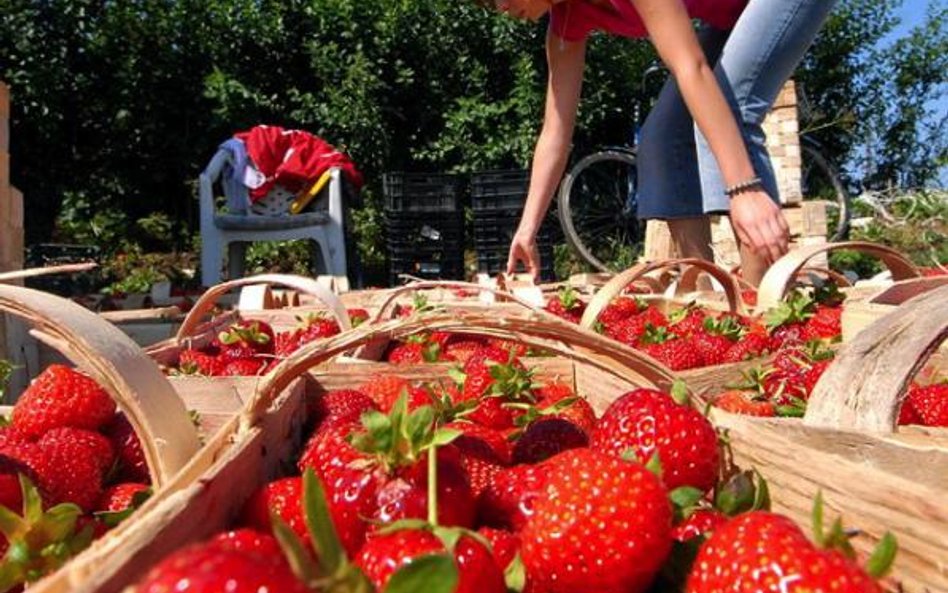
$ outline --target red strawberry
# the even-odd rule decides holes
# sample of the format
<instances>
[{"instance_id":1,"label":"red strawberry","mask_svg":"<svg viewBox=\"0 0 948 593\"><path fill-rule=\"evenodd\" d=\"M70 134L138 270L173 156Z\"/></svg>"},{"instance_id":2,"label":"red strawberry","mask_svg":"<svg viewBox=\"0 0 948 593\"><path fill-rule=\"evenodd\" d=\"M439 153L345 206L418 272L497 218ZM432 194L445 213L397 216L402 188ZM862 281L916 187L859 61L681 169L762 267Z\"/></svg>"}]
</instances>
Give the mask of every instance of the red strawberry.
<instances>
[{"instance_id":1,"label":"red strawberry","mask_svg":"<svg viewBox=\"0 0 948 593\"><path fill-rule=\"evenodd\" d=\"M826 592L835 591L850 593L877 593L882 590L868 575L837 551L816 549L797 526L788 518L765 511L754 511L737 516L718 527L700 549L687 583L686 593L718 593L722 591Z\"/></svg>"},{"instance_id":2,"label":"red strawberry","mask_svg":"<svg viewBox=\"0 0 948 593\"><path fill-rule=\"evenodd\" d=\"M422 364L428 362L437 362L441 354L441 347L438 342L430 341L426 336L420 334L411 336L405 341L397 344L390 350L386 356L386 360L393 364L399 365Z\"/></svg>"},{"instance_id":3,"label":"red strawberry","mask_svg":"<svg viewBox=\"0 0 948 593\"><path fill-rule=\"evenodd\" d=\"M709 421L694 408L676 403L669 395L650 389L637 389L622 396L612 403L601 418L591 440L591 448L620 457L631 449L639 463L646 463L657 453L662 466L664 481L670 490L683 486L691 486L704 491L710 490L718 480L719 454L716 431Z\"/></svg>"},{"instance_id":4,"label":"red strawberry","mask_svg":"<svg viewBox=\"0 0 948 593\"><path fill-rule=\"evenodd\" d=\"M767 352L770 348L770 340L767 335L756 331L751 331L746 334L725 353L723 362L728 363L739 362L758 357Z\"/></svg>"},{"instance_id":5,"label":"red strawberry","mask_svg":"<svg viewBox=\"0 0 948 593\"><path fill-rule=\"evenodd\" d=\"M474 339L452 339L443 347L443 358L446 360L455 361L463 365L479 350L484 346L482 341Z\"/></svg>"},{"instance_id":6,"label":"red strawberry","mask_svg":"<svg viewBox=\"0 0 948 593\"><path fill-rule=\"evenodd\" d=\"M520 539L518 535L509 531L487 527L483 527L478 530L478 534L482 536L490 543L491 551L498 566L504 571L518 554L520 546Z\"/></svg>"},{"instance_id":7,"label":"red strawberry","mask_svg":"<svg viewBox=\"0 0 948 593\"><path fill-rule=\"evenodd\" d=\"M703 363L702 357L692 344L687 340L667 331L666 327L649 325L641 339L642 350L672 370L685 370L698 367Z\"/></svg>"},{"instance_id":8,"label":"red strawberry","mask_svg":"<svg viewBox=\"0 0 948 593\"><path fill-rule=\"evenodd\" d=\"M333 336L340 332L340 328L338 324L335 320L320 312L321 313L311 313L299 319L300 323L297 329L299 333L299 340L301 345L321 339Z\"/></svg>"},{"instance_id":9,"label":"red strawberry","mask_svg":"<svg viewBox=\"0 0 948 593\"><path fill-rule=\"evenodd\" d=\"M384 590L392 574L399 568L407 565L419 557L445 552L445 545L435 534L425 530L403 530L387 535L374 537L368 540L357 558L356 563L380 592ZM463 536L458 540L453 553L458 568L459 580L454 593L504 593L506 589L502 573L488 550L479 542L470 537Z\"/></svg>"},{"instance_id":10,"label":"red strawberry","mask_svg":"<svg viewBox=\"0 0 948 593\"><path fill-rule=\"evenodd\" d=\"M586 447L589 443L589 438L586 432L571 422L561 418L542 418L530 423L527 428L517 441L513 449L513 463L518 464L533 464L541 462L561 452L575 448Z\"/></svg>"},{"instance_id":11,"label":"red strawberry","mask_svg":"<svg viewBox=\"0 0 948 593\"><path fill-rule=\"evenodd\" d=\"M45 495L44 504L50 506L66 502L73 502L86 511L93 511L102 492L102 483L103 473L98 460L91 457L86 444L68 438L52 439L42 445L19 445L15 451L8 449L8 455L28 465L37 477L38 485Z\"/></svg>"},{"instance_id":12,"label":"red strawberry","mask_svg":"<svg viewBox=\"0 0 948 593\"><path fill-rule=\"evenodd\" d=\"M699 308L694 306L689 306L674 312L669 316L670 330L677 335L684 338L689 338L694 334L704 329L705 320L707 316L705 312Z\"/></svg>"},{"instance_id":13,"label":"red strawberry","mask_svg":"<svg viewBox=\"0 0 948 593\"><path fill-rule=\"evenodd\" d=\"M473 456L500 465L506 465L510 463L512 453L510 444L503 432L470 422L453 422L445 425L445 428L457 430L463 433L451 443L461 452L462 456Z\"/></svg>"},{"instance_id":14,"label":"red strawberry","mask_svg":"<svg viewBox=\"0 0 948 593\"><path fill-rule=\"evenodd\" d=\"M626 297L618 297L605 307L599 316L598 321L607 331L616 324L634 315L638 314L640 310L644 309L645 305L634 298Z\"/></svg>"},{"instance_id":15,"label":"red strawberry","mask_svg":"<svg viewBox=\"0 0 948 593\"><path fill-rule=\"evenodd\" d=\"M550 313L567 321L577 324L579 323L585 310L586 305L578 296L575 290L569 287L560 290L557 296L551 298L546 302L545 310Z\"/></svg>"},{"instance_id":16,"label":"red strawberry","mask_svg":"<svg viewBox=\"0 0 948 593\"><path fill-rule=\"evenodd\" d=\"M482 493L478 501L478 512L480 523L489 526L520 531L533 514L537 499L543 494L549 474L546 463L535 465L521 465L503 469L494 476L493 480Z\"/></svg>"},{"instance_id":17,"label":"red strawberry","mask_svg":"<svg viewBox=\"0 0 948 593\"><path fill-rule=\"evenodd\" d=\"M136 495L140 493L148 493L150 490L150 486L144 484L134 483L121 483L110 487L104 491L96 506L96 510L100 512L120 512L134 507Z\"/></svg>"},{"instance_id":18,"label":"red strawberry","mask_svg":"<svg viewBox=\"0 0 948 593\"><path fill-rule=\"evenodd\" d=\"M936 383L926 386L915 386L909 390L907 397L908 403L915 412L922 425L933 427L948 427L948 383Z\"/></svg>"},{"instance_id":19,"label":"red strawberry","mask_svg":"<svg viewBox=\"0 0 948 593\"><path fill-rule=\"evenodd\" d=\"M290 477L273 481L258 489L250 498L245 505L242 512L242 524L257 530L268 533L272 532L271 515L276 515L291 528L294 533L306 544L310 541L309 532L304 520L302 508L302 479L298 477Z\"/></svg>"},{"instance_id":20,"label":"red strawberry","mask_svg":"<svg viewBox=\"0 0 948 593\"><path fill-rule=\"evenodd\" d=\"M240 320L218 335L215 345L220 348L220 356L226 359L238 359L251 358L261 355L272 355L275 351L275 339L273 330L266 322L258 321Z\"/></svg>"},{"instance_id":21,"label":"red strawberry","mask_svg":"<svg viewBox=\"0 0 948 593\"><path fill-rule=\"evenodd\" d=\"M514 426L514 414L512 410L506 407L504 400L499 397L484 397L474 410L467 414L466 418L483 426L499 430L511 428Z\"/></svg>"},{"instance_id":22,"label":"red strawberry","mask_svg":"<svg viewBox=\"0 0 948 593\"><path fill-rule=\"evenodd\" d=\"M704 366L723 364L728 350L740 339L743 329L739 321L734 316L723 316L717 319L709 317L705 319L701 328L692 333L692 343L699 354Z\"/></svg>"},{"instance_id":23,"label":"red strawberry","mask_svg":"<svg viewBox=\"0 0 948 593\"><path fill-rule=\"evenodd\" d=\"M476 498L480 496L490 485L496 477L504 468L502 465L477 457L461 455L461 464L466 474L472 495Z\"/></svg>"},{"instance_id":24,"label":"red strawberry","mask_svg":"<svg viewBox=\"0 0 948 593\"><path fill-rule=\"evenodd\" d=\"M234 550L243 552L258 553L264 556L278 559L283 557L283 553L277 541L273 536L266 533L247 528L243 528L217 534L211 539L211 543L223 549Z\"/></svg>"},{"instance_id":25,"label":"red strawberry","mask_svg":"<svg viewBox=\"0 0 948 593\"><path fill-rule=\"evenodd\" d=\"M125 481L138 482L151 484L150 474L138 436L127 419L123 414L117 414L105 428L104 432L109 438L117 454L121 478Z\"/></svg>"},{"instance_id":26,"label":"red strawberry","mask_svg":"<svg viewBox=\"0 0 948 593\"><path fill-rule=\"evenodd\" d=\"M753 306L757 305L757 290L753 289L746 289L741 291L741 298L745 304Z\"/></svg>"},{"instance_id":27,"label":"red strawberry","mask_svg":"<svg viewBox=\"0 0 948 593\"><path fill-rule=\"evenodd\" d=\"M403 393L408 391L410 387L409 381L403 378L392 375L384 375L378 374L370 377L368 381L361 386L359 390L371 398L378 406L381 411L386 412L390 410L394 404Z\"/></svg>"},{"instance_id":28,"label":"red strawberry","mask_svg":"<svg viewBox=\"0 0 948 593\"><path fill-rule=\"evenodd\" d=\"M103 475L107 474L114 464L116 459L115 451L112 444L108 438L97 432L65 427L52 430L43 435L38 442L39 447L56 446L66 443L75 450L77 454L97 461L99 467Z\"/></svg>"},{"instance_id":29,"label":"red strawberry","mask_svg":"<svg viewBox=\"0 0 948 593\"><path fill-rule=\"evenodd\" d=\"M97 430L107 423L115 413L115 404L107 392L89 377L63 365L50 365L22 394L13 409L12 425L27 437L38 438L51 429L65 426L90 430Z\"/></svg>"},{"instance_id":30,"label":"red strawberry","mask_svg":"<svg viewBox=\"0 0 948 593\"><path fill-rule=\"evenodd\" d=\"M526 357L530 349L524 344L510 340L495 338L487 338L486 343L489 346L506 352L516 358Z\"/></svg>"},{"instance_id":31,"label":"red strawberry","mask_svg":"<svg viewBox=\"0 0 948 593\"><path fill-rule=\"evenodd\" d=\"M346 310L350 319L350 323L352 327L357 327L369 319L369 313L365 309L359 308L352 308Z\"/></svg>"},{"instance_id":32,"label":"red strawberry","mask_svg":"<svg viewBox=\"0 0 948 593\"><path fill-rule=\"evenodd\" d=\"M540 410L541 416L557 417L570 421L581 429L588 435L592 432L597 421L595 413L589 402L575 394L569 385L562 383L550 383L534 390L538 401L537 406Z\"/></svg>"},{"instance_id":33,"label":"red strawberry","mask_svg":"<svg viewBox=\"0 0 948 593\"><path fill-rule=\"evenodd\" d=\"M588 449L573 449L548 461L551 466L545 494L537 500L534 514L523 529L521 551L528 581L533 590L551 593L574 593L578 591L619 591L632 593L645 591L651 584L670 551L672 513L666 489L658 478L642 466Z\"/></svg>"},{"instance_id":34,"label":"red strawberry","mask_svg":"<svg viewBox=\"0 0 948 593\"><path fill-rule=\"evenodd\" d=\"M294 576L287 563L279 557L274 557L264 553L231 548L226 542L208 542L189 546L175 552L154 566L134 589L140 593L166 593L172 591L176 593L259 593L266 591L285 593L307 593L308 588Z\"/></svg>"},{"instance_id":35,"label":"red strawberry","mask_svg":"<svg viewBox=\"0 0 948 593\"><path fill-rule=\"evenodd\" d=\"M834 339L842 335L841 322L842 307L829 307L822 305L817 305L814 314L807 322L811 334L816 337L826 339Z\"/></svg>"},{"instance_id":36,"label":"red strawberry","mask_svg":"<svg viewBox=\"0 0 948 593\"><path fill-rule=\"evenodd\" d=\"M181 373L189 375L219 376L223 374L225 366L225 362L216 355L190 349L181 350L179 357L178 368Z\"/></svg>"},{"instance_id":37,"label":"red strawberry","mask_svg":"<svg viewBox=\"0 0 948 593\"><path fill-rule=\"evenodd\" d=\"M22 508L22 491L18 475L23 474L37 485L38 481L36 474L27 463L19 459L23 455L19 451L23 449L30 449L34 446L30 444L22 445L11 445L6 446L0 456L0 505L19 514ZM0 539L4 544L0 547L5 548L6 542L1 534ZM5 452L10 449L10 456Z\"/></svg>"},{"instance_id":38,"label":"red strawberry","mask_svg":"<svg viewBox=\"0 0 948 593\"><path fill-rule=\"evenodd\" d=\"M321 422L325 421L338 422L358 421L363 413L370 410L378 410L378 406L371 398L360 391L354 390L334 390L321 394L316 400L316 417Z\"/></svg>"},{"instance_id":39,"label":"red strawberry","mask_svg":"<svg viewBox=\"0 0 948 593\"><path fill-rule=\"evenodd\" d=\"M742 389L733 389L724 392L716 396L713 401L714 406L728 412L738 414L765 417L776 416L774 404L754 391Z\"/></svg>"},{"instance_id":40,"label":"red strawberry","mask_svg":"<svg viewBox=\"0 0 948 593\"><path fill-rule=\"evenodd\" d=\"M719 511L712 509L698 509L692 513L686 518L675 526L672 531L672 538L679 542L685 542L703 535L708 535L720 526L728 521L728 517Z\"/></svg>"},{"instance_id":41,"label":"red strawberry","mask_svg":"<svg viewBox=\"0 0 948 593\"><path fill-rule=\"evenodd\" d=\"M257 376L264 373L267 369L269 363L269 359L258 357L254 358L233 358L226 362L222 376Z\"/></svg>"}]
</instances>

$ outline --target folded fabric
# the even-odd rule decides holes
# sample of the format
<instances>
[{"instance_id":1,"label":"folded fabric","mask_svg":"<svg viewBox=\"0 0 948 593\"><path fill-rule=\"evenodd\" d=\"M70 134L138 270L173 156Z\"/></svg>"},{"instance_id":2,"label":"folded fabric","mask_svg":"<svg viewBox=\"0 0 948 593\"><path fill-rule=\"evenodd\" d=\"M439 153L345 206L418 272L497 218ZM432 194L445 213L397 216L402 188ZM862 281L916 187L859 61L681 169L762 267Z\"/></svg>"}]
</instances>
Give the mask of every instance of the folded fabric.
<instances>
[{"instance_id":1,"label":"folded fabric","mask_svg":"<svg viewBox=\"0 0 948 593\"><path fill-rule=\"evenodd\" d=\"M249 190L251 200L255 202L266 196L275 183L295 192L299 192L312 186L324 172L333 167L339 167L358 191L363 184L363 177L350 158L319 137L303 130L288 130L277 126L259 125L246 131L235 134L234 138L243 141L248 156L253 165L265 178L262 184Z\"/></svg>"}]
</instances>

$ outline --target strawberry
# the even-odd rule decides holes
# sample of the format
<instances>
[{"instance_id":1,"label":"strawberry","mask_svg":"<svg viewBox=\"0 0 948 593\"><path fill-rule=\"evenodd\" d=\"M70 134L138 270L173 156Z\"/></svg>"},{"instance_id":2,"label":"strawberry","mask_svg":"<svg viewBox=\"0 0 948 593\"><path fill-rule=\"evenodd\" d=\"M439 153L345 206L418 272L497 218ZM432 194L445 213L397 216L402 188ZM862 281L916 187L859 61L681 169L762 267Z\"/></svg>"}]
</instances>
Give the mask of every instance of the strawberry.
<instances>
[{"instance_id":1,"label":"strawberry","mask_svg":"<svg viewBox=\"0 0 948 593\"><path fill-rule=\"evenodd\" d=\"M462 456L471 456L486 460L498 465L506 465L510 463L512 453L510 444L505 436L501 431L470 422L451 422L444 427L462 432L452 443L461 452Z\"/></svg>"},{"instance_id":2,"label":"strawberry","mask_svg":"<svg viewBox=\"0 0 948 593\"><path fill-rule=\"evenodd\" d=\"M125 481L138 482L151 484L150 474L138 436L124 414L116 414L104 429L104 434L108 436L117 454L121 479Z\"/></svg>"},{"instance_id":3,"label":"strawberry","mask_svg":"<svg viewBox=\"0 0 948 593\"><path fill-rule=\"evenodd\" d=\"M716 431L709 421L695 409L678 403L668 395L651 389L637 389L625 394L613 402L605 412L591 438L591 448L619 457L631 449L639 463L647 463L656 453L661 463L665 483L670 490L683 486L690 486L708 492L718 480L719 454Z\"/></svg>"},{"instance_id":4,"label":"strawberry","mask_svg":"<svg viewBox=\"0 0 948 593\"><path fill-rule=\"evenodd\" d=\"M0 454L0 505L11 510L18 511L22 506L22 492L20 482L20 474L26 477L33 483L38 482L36 474L27 463L18 459L23 455L19 450L32 448L32 444L18 445L8 445ZM10 455L6 454L9 449Z\"/></svg>"},{"instance_id":5,"label":"strawberry","mask_svg":"<svg viewBox=\"0 0 948 593\"><path fill-rule=\"evenodd\" d=\"M237 549L227 542L214 541L185 547L167 557L153 567L134 589L140 593L216 593L226 591L230 593L259 593L263 591L286 593L306 593L309 589L296 578L286 562L279 556L275 557L258 551Z\"/></svg>"},{"instance_id":6,"label":"strawberry","mask_svg":"<svg viewBox=\"0 0 948 593\"><path fill-rule=\"evenodd\" d=\"M471 412L466 415L466 418L483 426L500 430L511 428L514 426L514 414L511 409L505 406L505 402L499 397L485 397L480 402Z\"/></svg>"},{"instance_id":7,"label":"strawberry","mask_svg":"<svg viewBox=\"0 0 948 593\"><path fill-rule=\"evenodd\" d=\"M217 355L191 349L186 349L181 351L179 357L178 368L179 372L188 375L219 376L224 373L225 363Z\"/></svg>"},{"instance_id":8,"label":"strawberry","mask_svg":"<svg viewBox=\"0 0 948 593\"><path fill-rule=\"evenodd\" d=\"M368 381L361 386L359 390L372 399L378 406L381 411L385 412L389 411L402 394L404 392L409 393L412 389L408 380L403 378L392 375L387 375L377 374L370 377ZM431 403L418 399L418 393L416 390L412 397L417 399L417 403Z\"/></svg>"},{"instance_id":9,"label":"strawberry","mask_svg":"<svg viewBox=\"0 0 948 593\"><path fill-rule=\"evenodd\" d=\"M261 357L256 357L252 358L232 358L226 362L222 375L225 376L257 376L266 372L268 366L269 360Z\"/></svg>"},{"instance_id":10,"label":"strawberry","mask_svg":"<svg viewBox=\"0 0 948 593\"><path fill-rule=\"evenodd\" d=\"M925 386L915 386L908 391L907 402L915 412L922 425L933 427L948 427L948 383L935 383Z\"/></svg>"},{"instance_id":11,"label":"strawberry","mask_svg":"<svg viewBox=\"0 0 948 593\"><path fill-rule=\"evenodd\" d=\"M224 549L261 554L265 557L282 558L283 553L277 541L273 536L266 533L246 528L219 533L210 539L211 543Z\"/></svg>"},{"instance_id":12,"label":"strawberry","mask_svg":"<svg viewBox=\"0 0 948 593\"><path fill-rule=\"evenodd\" d=\"M524 344L509 340L497 338L487 338L486 342L488 346L504 351L515 358L519 358L528 355L529 347Z\"/></svg>"},{"instance_id":13,"label":"strawberry","mask_svg":"<svg viewBox=\"0 0 948 593\"><path fill-rule=\"evenodd\" d=\"M261 487L252 495L243 508L241 515L241 523L251 528L268 533L272 532L271 515L276 515L305 543L309 543L310 539L309 532L304 520L302 508L302 479L298 477L288 477L271 482Z\"/></svg>"},{"instance_id":14,"label":"strawberry","mask_svg":"<svg viewBox=\"0 0 948 593\"><path fill-rule=\"evenodd\" d=\"M628 297L618 297L606 306L599 316L598 321L607 331L616 324L637 314L645 308L645 304L637 299Z\"/></svg>"},{"instance_id":15,"label":"strawberry","mask_svg":"<svg viewBox=\"0 0 948 593\"><path fill-rule=\"evenodd\" d=\"M350 319L350 323L353 328L357 327L369 319L369 313L365 309L359 308L352 308L346 310Z\"/></svg>"},{"instance_id":16,"label":"strawberry","mask_svg":"<svg viewBox=\"0 0 948 593\"><path fill-rule=\"evenodd\" d=\"M689 341L669 331L667 327L648 324L645 333L640 340L641 348L645 353L654 358L672 370L685 370L698 367L702 364L701 356Z\"/></svg>"},{"instance_id":17,"label":"strawberry","mask_svg":"<svg viewBox=\"0 0 948 593\"><path fill-rule=\"evenodd\" d=\"M723 363L729 363L740 362L761 356L770 349L770 339L766 334L751 330L747 333L725 353Z\"/></svg>"},{"instance_id":18,"label":"strawberry","mask_svg":"<svg viewBox=\"0 0 948 593\"><path fill-rule=\"evenodd\" d=\"M585 310L586 305L578 296L575 290L568 286L561 289L556 296L549 299L544 307L546 311L569 322L577 324L579 323Z\"/></svg>"},{"instance_id":19,"label":"strawberry","mask_svg":"<svg viewBox=\"0 0 948 593\"><path fill-rule=\"evenodd\" d=\"M689 515L675 526L672 531L672 537L675 541L682 542L686 542L692 539L709 534L728 521L728 517L719 511L712 509L698 509Z\"/></svg>"},{"instance_id":20,"label":"strawberry","mask_svg":"<svg viewBox=\"0 0 948 593\"><path fill-rule=\"evenodd\" d=\"M796 524L784 516L765 511L752 511L738 516L717 527L700 549L687 583L686 593L717 593L723 591L762 591L813 592L880 593L881 589L872 578L839 551L817 549L806 537Z\"/></svg>"},{"instance_id":21,"label":"strawberry","mask_svg":"<svg viewBox=\"0 0 948 593\"><path fill-rule=\"evenodd\" d=\"M465 472L470 488L472 494L475 499L488 489L496 477L504 468L504 466L478 457L462 455L461 460L461 464Z\"/></svg>"},{"instance_id":22,"label":"strawberry","mask_svg":"<svg viewBox=\"0 0 948 593\"><path fill-rule=\"evenodd\" d=\"M628 462L588 449L574 449L561 454L548 462L551 466L545 494L536 501L535 512L523 529L521 553L529 585L533 590L551 593L574 593L578 591L619 591L632 593L645 591L656 576L671 548L672 511L667 492L659 478L639 464Z\"/></svg>"},{"instance_id":23,"label":"strawberry","mask_svg":"<svg viewBox=\"0 0 948 593\"><path fill-rule=\"evenodd\" d=\"M745 289L741 291L741 298L746 305L756 306L757 302L757 289Z\"/></svg>"},{"instance_id":24,"label":"strawberry","mask_svg":"<svg viewBox=\"0 0 948 593\"><path fill-rule=\"evenodd\" d=\"M116 406L108 393L89 377L63 365L51 365L39 375L23 393L14 406L12 417L12 425L28 438L38 438L51 429L61 427L72 427L95 431L107 423L115 413Z\"/></svg>"},{"instance_id":25,"label":"strawberry","mask_svg":"<svg viewBox=\"0 0 948 593\"><path fill-rule=\"evenodd\" d=\"M542 418L531 423L519 438L513 448L513 463L518 464L533 464L541 462L561 452L575 448L586 447L589 443L589 438L586 432L571 422L561 418Z\"/></svg>"},{"instance_id":26,"label":"strawberry","mask_svg":"<svg viewBox=\"0 0 948 593\"><path fill-rule=\"evenodd\" d=\"M534 390L538 401L537 405L541 417L545 416L561 418L570 421L581 429L588 435L592 432L597 421L595 413L589 402L575 394L568 384L554 382L540 387Z\"/></svg>"},{"instance_id":27,"label":"strawberry","mask_svg":"<svg viewBox=\"0 0 948 593\"><path fill-rule=\"evenodd\" d=\"M826 339L835 339L840 337L842 332L841 327L841 319L842 307L828 307L824 305L817 305L814 314L807 322L809 333L816 337Z\"/></svg>"},{"instance_id":28,"label":"strawberry","mask_svg":"<svg viewBox=\"0 0 948 593\"><path fill-rule=\"evenodd\" d=\"M319 422L339 422L358 421L363 413L370 410L378 410L377 403L359 390L334 390L321 394L315 401L316 410L315 415Z\"/></svg>"},{"instance_id":29,"label":"strawberry","mask_svg":"<svg viewBox=\"0 0 948 593\"><path fill-rule=\"evenodd\" d=\"M71 450L75 450L76 454L86 457L96 461L103 475L107 474L114 464L116 459L115 451L109 439L100 433L78 429L65 427L51 430L42 436L37 443L41 447L54 446L69 446Z\"/></svg>"},{"instance_id":30,"label":"strawberry","mask_svg":"<svg viewBox=\"0 0 948 593\"><path fill-rule=\"evenodd\" d=\"M8 455L28 465L37 477L38 485L44 494L44 503L50 506L66 502L74 503L85 511L93 511L102 492L103 473L101 468L100 461L91 457L87 445L67 437L52 439L40 445L19 445L16 450L7 450Z\"/></svg>"},{"instance_id":31,"label":"strawberry","mask_svg":"<svg viewBox=\"0 0 948 593\"><path fill-rule=\"evenodd\" d=\"M803 344L815 337L808 323L813 316L816 308L816 304L812 297L798 290L792 292L776 307L765 313L764 318L770 337L769 349L776 350L787 344Z\"/></svg>"},{"instance_id":32,"label":"strawberry","mask_svg":"<svg viewBox=\"0 0 948 593\"><path fill-rule=\"evenodd\" d=\"M734 316L723 316L718 319L707 317L703 322L702 327L692 334L692 344L700 356L704 366L723 364L728 350L740 339L743 328Z\"/></svg>"},{"instance_id":33,"label":"strawberry","mask_svg":"<svg viewBox=\"0 0 948 593\"><path fill-rule=\"evenodd\" d=\"M451 339L443 348L443 359L457 362L463 365L479 350L484 346L483 341L472 339Z\"/></svg>"},{"instance_id":34,"label":"strawberry","mask_svg":"<svg viewBox=\"0 0 948 593\"><path fill-rule=\"evenodd\" d=\"M776 415L774 404L763 396L754 391L742 389L731 389L714 396L713 405L720 409L731 413L762 417L771 417Z\"/></svg>"},{"instance_id":35,"label":"strawberry","mask_svg":"<svg viewBox=\"0 0 948 593\"><path fill-rule=\"evenodd\" d=\"M698 332L703 330L705 326L705 320L708 318L705 312L697 306L688 306L673 312L668 318L670 331L683 338L689 338Z\"/></svg>"},{"instance_id":36,"label":"strawberry","mask_svg":"<svg viewBox=\"0 0 948 593\"><path fill-rule=\"evenodd\" d=\"M356 562L379 592L383 591L395 570L427 555L446 552L446 546L438 536L427 530L414 529L398 531L369 539L359 554ZM461 536L454 547L453 554L458 570L458 582L454 593L506 593L503 574L490 553L481 543L469 536Z\"/></svg>"},{"instance_id":37,"label":"strawberry","mask_svg":"<svg viewBox=\"0 0 948 593\"><path fill-rule=\"evenodd\" d=\"M484 525L516 531L520 531L533 514L536 501L544 492L549 473L548 467L545 463L536 465L519 465L504 469L497 473L478 499L478 514L480 521Z\"/></svg>"},{"instance_id":38,"label":"strawberry","mask_svg":"<svg viewBox=\"0 0 948 593\"><path fill-rule=\"evenodd\" d=\"M483 527L478 530L478 534L488 541L491 551L498 566L503 570L507 568L519 552L520 544L520 539L518 535L510 531L488 527Z\"/></svg>"},{"instance_id":39,"label":"strawberry","mask_svg":"<svg viewBox=\"0 0 948 593\"><path fill-rule=\"evenodd\" d=\"M436 362L439 360L441 347L437 342L431 342L423 335L415 335L409 337L406 341L399 343L390 350L386 356L386 360L391 363L397 365L420 364L428 362Z\"/></svg>"},{"instance_id":40,"label":"strawberry","mask_svg":"<svg viewBox=\"0 0 948 593\"><path fill-rule=\"evenodd\" d=\"M150 493L150 486L144 484L134 483L120 483L110 487L104 491L96 506L96 510L100 512L120 512L132 508L136 508L136 502Z\"/></svg>"},{"instance_id":41,"label":"strawberry","mask_svg":"<svg viewBox=\"0 0 948 593\"><path fill-rule=\"evenodd\" d=\"M266 322L258 321L240 320L218 335L215 345L220 348L220 356L225 359L238 359L251 358L261 355L272 355L275 351L275 339L273 330Z\"/></svg>"}]
</instances>

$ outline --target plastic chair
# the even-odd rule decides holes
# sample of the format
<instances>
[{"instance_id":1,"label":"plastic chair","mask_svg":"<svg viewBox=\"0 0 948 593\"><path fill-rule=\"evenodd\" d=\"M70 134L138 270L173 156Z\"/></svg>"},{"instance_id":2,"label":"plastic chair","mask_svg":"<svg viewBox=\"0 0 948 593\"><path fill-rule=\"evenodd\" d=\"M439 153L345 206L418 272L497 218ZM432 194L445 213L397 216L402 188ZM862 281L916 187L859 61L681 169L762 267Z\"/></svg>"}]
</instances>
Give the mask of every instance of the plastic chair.
<instances>
[{"instance_id":1,"label":"plastic chair","mask_svg":"<svg viewBox=\"0 0 948 593\"><path fill-rule=\"evenodd\" d=\"M312 211L289 216L288 203L294 196L279 185L263 200L244 210L239 205L249 204L247 187L233 183L220 183L229 205L225 212L217 212L214 196L214 188L224 173L232 168L232 152L221 148L215 155L200 176L199 194L200 212L202 285L211 286L220 283L222 262L227 253L229 279L235 279L244 276L246 244L251 242L306 239L313 241L316 247L316 274L327 274L345 282L347 271L343 200L342 171L337 168L332 169L327 191L323 190Z\"/></svg>"}]
</instances>

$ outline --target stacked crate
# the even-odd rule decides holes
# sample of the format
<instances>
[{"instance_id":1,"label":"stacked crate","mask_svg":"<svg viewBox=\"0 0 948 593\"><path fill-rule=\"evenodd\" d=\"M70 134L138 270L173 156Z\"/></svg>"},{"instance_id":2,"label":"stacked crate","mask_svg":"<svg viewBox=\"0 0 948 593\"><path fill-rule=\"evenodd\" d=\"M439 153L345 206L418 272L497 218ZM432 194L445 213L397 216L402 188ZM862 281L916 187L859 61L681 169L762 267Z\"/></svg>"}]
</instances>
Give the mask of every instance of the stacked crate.
<instances>
[{"instance_id":1,"label":"stacked crate","mask_svg":"<svg viewBox=\"0 0 948 593\"><path fill-rule=\"evenodd\" d=\"M463 259L464 245L464 217L461 180L457 175L450 174L390 172L382 176L385 205L385 225L390 285L398 285L402 274L429 279L462 279L464 275Z\"/></svg>"},{"instance_id":2,"label":"stacked crate","mask_svg":"<svg viewBox=\"0 0 948 593\"><path fill-rule=\"evenodd\" d=\"M477 254L479 272L494 275L505 270L512 238L517 229L524 206L529 185L529 170L498 170L478 172L472 175L470 184L474 221L474 243ZM542 225L537 240L541 261L541 280L554 280L553 227L549 215Z\"/></svg>"}]
</instances>

